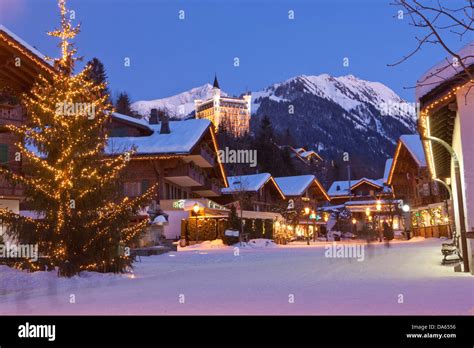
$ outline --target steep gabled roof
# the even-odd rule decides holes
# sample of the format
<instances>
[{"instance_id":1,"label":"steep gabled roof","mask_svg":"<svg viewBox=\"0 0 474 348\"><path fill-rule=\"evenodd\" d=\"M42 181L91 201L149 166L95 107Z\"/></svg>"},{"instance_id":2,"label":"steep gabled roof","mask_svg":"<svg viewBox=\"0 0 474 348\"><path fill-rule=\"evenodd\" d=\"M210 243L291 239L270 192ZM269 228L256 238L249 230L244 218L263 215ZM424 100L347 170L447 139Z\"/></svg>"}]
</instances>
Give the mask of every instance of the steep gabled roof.
<instances>
[{"instance_id":1,"label":"steep gabled roof","mask_svg":"<svg viewBox=\"0 0 474 348\"><path fill-rule=\"evenodd\" d=\"M350 182L350 187L349 185L349 181L346 180L342 181L334 181L331 185L328 191L329 196L333 197L344 196L348 196L353 189L362 184L366 183L375 187L381 188L385 191L389 190L389 188L384 186L384 182L385 182L384 178L378 179L368 179L370 178L364 178L352 180Z\"/></svg>"},{"instance_id":2,"label":"steep gabled roof","mask_svg":"<svg viewBox=\"0 0 474 348\"><path fill-rule=\"evenodd\" d=\"M50 68L52 68L50 61L48 61L45 55L40 52L35 48L22 39L4 26L0 24L0 33L4 35L0 35L0 40L5 35L12 41L28 51L38 59L37 62L41 64L45 64L49 65Z\"/></svg>"},{"instance_id":3,"label":"steep gabled roof","mask_svg":"<svg viewBox=\"0 0 474 348\"><path fill-rule=\"evenodd\" d=\"M56 74L55 68L47 61L45 56L33 47L28 44L23 40L5 27L0 24L0 59L2 66L0 73L0 78L5 80L15 88L22 91L28 91L34 83L38 76L41 75L48 79ZM15 56L21 58L22 64L21 70L13 65Z\"/></svg>"},{"instance_id":4,"label":"steep gabled roof","mask_svg":"<svg viewBox=\"0 0 474 348\"><path fill-rule=\"evenodd\" d=\"M315 179L315 175L298 175L300 176L276 177L275 180L276 182L281 189L284 194L288 196L300 196L305 192Z\"/></svg>"},{"instance_id":5,"label":"steep gabled roof","mask_svg":"<svg viewBox=\"0 0 474 348\"><path fill-rule=\"evenodd\" d=\"M286 196L300 196L314 183L319 189L322 195L329 201L329 197L326 191L319 182L314 175L300 175L298 176L294 176L282 177L274 178L277 184L285 195Z\"/></svg>"},{"instance_id":6,"label":"steep gabled roof","mask_svg":"<svg viewBox=\"0 0 474 348\"><path fill-rule=\"evenodd\" d=\"M351 190L355 189L356 187L365 183L378 188L382 188L383 186L383 179L379 179L375 180L373 179L369 179L364 177L355 182L355 183L351 185Z\"/></svg>"},{"instance_id":7,"label":"steep gabled roof","mask_svg":"<svg viewBox=\"0 0 474 348\"><path fill-rule=\"evenodd\" d=\"M399 160L400 152L404 147L419 167L426 167L427 165L426 159L423 146L421 139L419 135L413 135L404 135L400 136L390 170L387 180L387 184L391 185L396 166Z\"/></svg>"},{"instance_id":8,"label":"steep gabled roof","mask_svg":"<svg viewBox=\"0 0 474 348\"><path fill-rule=\"evenodd\" d=\"M384 178L384 183L387 183L393 161L393 158L390 158L386 160L384 169L384 173L383 180Z\"/></svg>"},{"instance_id":9,"label":"steep gabled roof","mask_svg":"<svg viewBox=\"0 0 474 348\"><path fill-rule=\"evenodd\" d=\"M282 197L282 200L286 198L283 192L269 173L260 173L256 174L237 176L233 176L227 177L229 187L222 189L222 194L230 194L240 192L256 192L262 188L266 183L270 182L275 187Z\"/></svg>"},{"instance_id":10,"label":"steep gabled roof","mask_svg":"<svg viewBox=\"0 0 474 348\"><path fill-rule=\"evenodd\" d=\"M421 139L419 135L415 134L416 135L404 135L400 136L400 141L407 149L410 153L414 159L420 166L424 167L427 165L424 151L423 146Z\"/></svg>"}]
</instances>

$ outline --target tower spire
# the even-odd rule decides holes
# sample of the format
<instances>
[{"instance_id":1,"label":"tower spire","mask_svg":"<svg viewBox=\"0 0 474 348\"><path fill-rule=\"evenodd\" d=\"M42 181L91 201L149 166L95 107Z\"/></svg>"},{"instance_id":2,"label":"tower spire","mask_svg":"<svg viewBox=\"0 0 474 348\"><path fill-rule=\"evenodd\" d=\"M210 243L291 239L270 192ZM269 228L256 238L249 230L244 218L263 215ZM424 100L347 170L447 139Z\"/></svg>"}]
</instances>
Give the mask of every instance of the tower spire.
<instances>
[{"instance_id":1,"label":"tower spire","mask_svg":"<svg viewBox=\"0 0 474 348\"><path fill-rule=\"evenodd\" d=\"M214 78L213 88L215 88L220 89L219 84L217 79L217 75L215 73L215 80Z\"/></svg>"}]
</instances>

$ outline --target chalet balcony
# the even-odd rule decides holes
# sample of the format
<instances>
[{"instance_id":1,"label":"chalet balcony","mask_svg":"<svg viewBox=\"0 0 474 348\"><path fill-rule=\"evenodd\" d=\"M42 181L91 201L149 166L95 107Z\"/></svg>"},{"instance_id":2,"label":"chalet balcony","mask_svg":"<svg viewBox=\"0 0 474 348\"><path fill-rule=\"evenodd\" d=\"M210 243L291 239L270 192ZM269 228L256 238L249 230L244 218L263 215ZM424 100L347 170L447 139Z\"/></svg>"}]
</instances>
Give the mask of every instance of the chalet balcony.
<instances>
[{"instance_id":1,"label":"chalet balcony","mask_svg":"<svg viewBox=\"0 0 474 348\"><path fill-rule=\"evenodd\" d=\"M189 164L181 165L174 168L165 169L165 173L164 177L168 180L179 186L184 187L200 186L204 186L206 182L205 176L198 168L194 166Z\"/></svg>"},{"instance_id":2,"label":"chalet balcony","mask_svg":"<svg viewBox=\"0 0 474 348\"><path fill-rule=\"evenodd\" d=\"M193 189L193 192L203 197L216 197L221 195L221 185L219 185L216 181L207 179L205 185L196 189Z\"/></svg>"},{"instance_id":3,"label":"chalet balcony","mask_svg":"<svg viewBox=\"0 0 474 348\"><path fill-rule=\"evenodd\" d=\"M211 168L215 166L216 162L216 160L214 152L206 146L201 146L197 153L185 157L184 160L187 162L193 162L197 165L202 168Z\"/></svg>"}]
</instances>

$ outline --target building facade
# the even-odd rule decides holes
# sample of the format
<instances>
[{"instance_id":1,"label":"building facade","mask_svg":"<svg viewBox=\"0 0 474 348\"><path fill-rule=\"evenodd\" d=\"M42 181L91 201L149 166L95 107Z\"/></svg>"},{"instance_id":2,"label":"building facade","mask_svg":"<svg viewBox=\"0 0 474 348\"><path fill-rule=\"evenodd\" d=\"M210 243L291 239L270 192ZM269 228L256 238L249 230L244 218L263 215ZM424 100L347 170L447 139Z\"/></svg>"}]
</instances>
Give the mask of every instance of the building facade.
<instances>
[{"instance_id":1,"label":"building facade","mask_svg":"<svg viewBox=\"0 0 474 348\"><path fill-rule=\"evenodd\" d=\"M222 196L216 199L222 204L234 205L239 209L257 212L272 212L281 209L285 204L286 197L285 196L273 178L269 173L260 173L256 174L237 176L232 176L228 177L229 187L222 189Z\"/></svg>"},{"instance_id":2,"label":"building facade","mask_svg":"<svg viewBox=\"0 0 474 348\"><path fill-rule=\"evenodd\" d=\"M410 225L413 236L432 237L451 237L451 226L453 214L451 210L452 206L448 193L443 186L432 180L426 161L422 143L419 135L402 135L399 139L393 161L390 170L387 182L392 188L394 195L410 207Z\"/></svg>"},{"instance_id":3,"label":"building facade","mask_svg":"<svg viewBox=\"0 0 474 348\"><path fill-rule=\"evenodd\" d=\"M473 154L474 144L474 138L471 133L474 128L474 82L471 77L474 73L474 47L471 42L457 53L463 60L463 64L450 64L449 60L444 60L431 68L420 78L416 91L417 100L420 105L419 128L430 173L434 179L440 180L451 189L453 202L455 226L455 235L459 240L459 246L463 259L463 271L474 273L474 158Z\"/></svg>"},{"instance_id":4,"label":"building facade","mask_svg":"<svg viewBox=\"0 0 474 348\"><path fill-rule=\"evenodd\" d=\"M215 78L212 91L212 97L206 100L195 100L195 117L198 119L207 119L211 121L214 126L216 131L220 128L225 127L226 130L237 137L241 137L249 132L251 112L251 95L245 95L241 98L229 97L222 94L216 76Z\"/></svg>"},{"instance_id":5,"label":"building facade","mask_svg":"<svg viewBox=\"0 0 474 348\"><path fill-rule=\"evenodd\" d=\"M287 205L286 214L288 218L293 217L291 222L294 224L290 226L294 231L296 237L308 238L312 237L314 240L320 233L323 227L325 230L326 221L320 211L322 207L330 201L330 198L326 191L314 175L297 175L299 176L276 177L275 181L287 198Z\"/></svg>"},{"instance_id":6,"label":"building facade","mask_svg":"<svg viewBox=\"0 0 474 348\"><path fill-rule=\"evenodd\" d=\"M206 216L206 207L211 207L213 198L220 196L222 188L227 187L227 180L224 172L224 168L217 155L218 150L212 125L208 120L202 120L170 121L163 119L158 123L153 111L150 123L127 116L114 113L109 128L110 135L106 151L109 156L119 155L135 147L135 152L131 157L121 176L124 196L135 197L141 195L152 186L157 185L156 193L149 206L137 219L144 218L160 219L164 222L160 234L167 239L179 238L180 232L181 220L190 218L193 204L199 204L202 215ZM209 203L202 205L203 200ZM153 244L152 237L149 244Z\"/></svg>"},{"instance_id":7,"label":"building facade","mask_svg":"<svg viewBox=\"0 0 474 348\"><path fill-rule=\"evenodd\" d=\"M394 196L392 189L388 186L385 177L380 179L375 179L363 178L351 181L334 181L328 190L331 201L331 206L324 208L329 212L333 213L328 224L328 228L333 228L337 221L333 221L333 215L339 215L340 212L345 211L350 212L353 232L359 232L364 230L368 226L375 231L381 232L386 222L397 234L405 229L406 225L401 206L402 202ZM391 165L391 160L387 160L386 166ZM384 171L387 173L388 169Z\"/></svg>"},{"instance_id":8,"label":"building facade","mask_svg":"<svg viewBox=\"0 0 474 348\"><path fill-rule=\"evenodd\" d=\"M22 161L15 143L19 140L3 127L8 124L21 125L27 120L27 113L21 102L22 95L30 90L39 75L49 78L55 73L54 69L45 59L43 55L6 28L0 25L0 165L7 167L15 173L21 173ZM7 209L18 214L20 210L20 204L24 197L23 188L19 185L14 185L0 175L0 209ZM0 235L3 229L0 225Z\"/></svg>"}]
</instances>

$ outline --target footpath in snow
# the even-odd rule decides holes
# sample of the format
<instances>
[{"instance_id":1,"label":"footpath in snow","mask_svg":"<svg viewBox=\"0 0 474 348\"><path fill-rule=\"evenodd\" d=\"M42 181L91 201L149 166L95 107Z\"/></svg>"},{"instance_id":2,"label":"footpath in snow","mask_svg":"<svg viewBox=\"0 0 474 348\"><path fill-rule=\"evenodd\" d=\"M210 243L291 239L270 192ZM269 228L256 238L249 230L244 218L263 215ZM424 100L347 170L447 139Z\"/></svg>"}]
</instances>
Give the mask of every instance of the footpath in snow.
<instances>
[{"instance_id":1,"label":"footpath in snow","mask_svg":"<svg viewBox=\"0 0 474 348\"><path fill-rule=\"evenodd\" d=\"M453 266L441 266L440 239L415 239L410 241L396 241L388 248L382 243L367 244L355 241L336 245L359 246L364 257L327 257L331 242L307 246L302 243L279 246L265 240L257 240L237 249L224 245L217 241L205 243L176 252L141 258L141 262L136 262L133 273L117 275L86 272L69 279L57 278L55 272L28 273L0 266L0 315L31 314L207 314L312 314L316 315L349 314L372 315L421 314L474 315L474 277L469 274L453 272Z\"/></svg>"}]
</instances>

